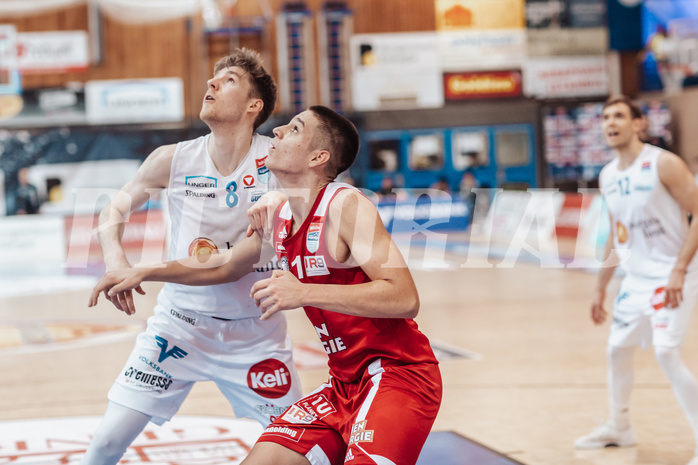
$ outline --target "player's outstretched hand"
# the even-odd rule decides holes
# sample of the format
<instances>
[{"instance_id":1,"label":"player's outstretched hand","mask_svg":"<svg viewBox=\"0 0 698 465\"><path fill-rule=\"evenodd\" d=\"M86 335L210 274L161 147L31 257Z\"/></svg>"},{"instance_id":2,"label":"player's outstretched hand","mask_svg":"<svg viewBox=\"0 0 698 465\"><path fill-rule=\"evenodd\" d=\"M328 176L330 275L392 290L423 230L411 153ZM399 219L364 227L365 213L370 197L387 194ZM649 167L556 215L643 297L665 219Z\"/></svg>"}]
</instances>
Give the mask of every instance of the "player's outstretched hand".
<instances>
[{"instance_id":1,"label":"player's outstretched hand","mask_svg":"<svg viewBox=\"0 0 698 465\"><path fill-rule=\"evenodd\" d=\"M137 269L128 268L118 270L110 271L103 276L93 289L88 303L88 307L92 307L97 304L100 292L104 292L105 298L114 304L116 308L124 312L129 315L134 314L136 310L131 290L134 290L143 296L145 292L140 285L142 280Z\"/></svg>"},{"instance_id":2,"label":"player's outstretched hand","mask_svg":"<svg viewBox=\"0 0 698 465\"><path fill-rule=\"evenodd\" d=\"M262 310L261 320L265 320L269 318L274 314L280 311L295 309L302 306L304 302L304 298L305 286L289 271L274 270L271 278L258 281L252 287L250 295L254 300L256 305Z\"/></svg>"}]
</instances>

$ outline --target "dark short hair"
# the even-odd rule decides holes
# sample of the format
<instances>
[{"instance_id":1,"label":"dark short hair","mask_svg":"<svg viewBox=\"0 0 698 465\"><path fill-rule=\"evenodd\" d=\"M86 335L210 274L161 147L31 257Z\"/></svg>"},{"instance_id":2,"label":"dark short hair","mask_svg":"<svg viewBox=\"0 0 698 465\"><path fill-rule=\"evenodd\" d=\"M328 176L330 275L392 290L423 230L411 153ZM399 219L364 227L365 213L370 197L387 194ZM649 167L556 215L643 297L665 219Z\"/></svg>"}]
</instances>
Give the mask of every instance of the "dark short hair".
<instances>
[{"instance_id":1,"label":"dark short hair","mask_svg":"<svg viewBox=\"0 0 698 465\"><path fill-rule=\"evenodd\" d=\"M631 115L633 119L639 119L643 118L643 113L641 109L633 100L628 97L624 95L616 95L608 98L604 104L603 109L605 109L610 106L618 104L625 104L630 109Z\"/></svg>"},{"instance_id":2,"label":"dark short hair","mask_svg":"<svg viewBox=\"0 0 698 465\"><path fill-rule=\"evenodd\" d=\"M345 171L352 165L356 158L359 150L360 144L359 134L355 126L351 121L329 108L321 105L309 106L308 110L314 113L319 120L319 127L320 131L315 135L313 141L315 148L327 149L330 153L330 161L328 165L328 175L334 179L341 173Z\"/></svg>"},{"instance_id":3,"label":"dark short hair","mask_svg":"<svg viewBox=\"0 0 698 465\"><path fill-rule=\"evenodd\" d=\"M252 90L249 97L260 98L263 103L263 108L255 120L254 125L255 130L267 120L273 111L276 103L277 95L277 87L272 77L265 69L262 64L262 58L256 51L246 48L238 48L231 54L218 60L214 67L214 75L218 73L221 69L232 67L238 67L244 70L247 74L252 85Z\"/></svg>"}]
</instances>

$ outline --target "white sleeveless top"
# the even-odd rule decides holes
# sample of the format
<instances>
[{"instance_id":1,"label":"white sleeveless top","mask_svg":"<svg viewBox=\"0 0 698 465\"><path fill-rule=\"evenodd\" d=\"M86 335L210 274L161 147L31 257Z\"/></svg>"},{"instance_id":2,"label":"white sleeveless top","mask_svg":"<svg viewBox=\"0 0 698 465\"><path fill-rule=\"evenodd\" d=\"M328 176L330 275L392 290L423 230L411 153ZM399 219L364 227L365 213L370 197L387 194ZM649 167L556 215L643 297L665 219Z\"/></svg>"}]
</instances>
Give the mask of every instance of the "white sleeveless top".
<instances>
[{"instance_id":1,"label":"white sleeveless top","mask_svg":"<svg viewBox=\"0 0 698 465\"><path fill-rule=\"evenodd\" d=\"M627 275L647 279L655 279L668 278L674 265L687 234L688 228L687 216L659 179L657 168L657 160L663 150L645 143L641 152L630 167L623 170L618 170L618 157L611 161L602 170L600 176L600 185L604 199L611 215L614 235L614 247L624 260L620 266ZM697 261L693 260L689 269L693 269Z\"/></svg>"},{"instance_id":2,"label":"white sleeveless top","mask_svg":"<svg viewBox=\"0 0 698 465\"><path fill-rule=\"evenodd\" d=\"M270 138L255 134L249 152L234 172L228 176L220 175L207 150L209 135L177 144L172 163L167 193L171 230L169 259L173 260L199 254L223 252L245 237L248 224L247 211L262 194L271 189L278 189L278 183L266 167L265 162L270 145ZM236 282L210 286L189 286L167 283L158 297L158 303L166 308L193 311L206 315L229 319L237 319L260 316L260 311L248 294L255 281L271 276L270 270L279 266L277 261L269 263L261 269L245 276Z\"/></svg>"}]
</instances>

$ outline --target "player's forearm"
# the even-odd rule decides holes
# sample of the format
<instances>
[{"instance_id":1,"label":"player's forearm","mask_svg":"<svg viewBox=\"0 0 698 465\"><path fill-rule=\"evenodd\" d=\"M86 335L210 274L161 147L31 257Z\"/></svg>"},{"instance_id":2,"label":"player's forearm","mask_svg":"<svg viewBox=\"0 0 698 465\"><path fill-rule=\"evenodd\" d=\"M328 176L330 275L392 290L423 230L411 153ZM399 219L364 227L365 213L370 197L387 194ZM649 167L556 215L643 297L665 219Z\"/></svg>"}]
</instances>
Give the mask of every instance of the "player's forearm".
<instances>
[{"instance_id":1,"label":"player's forearm","mask_svg":"<svg viewBox=\"0 0 698 465\"><path fill-rule=\"evenodd\" d=\"M685 272L688 266L691 262L698 248L698 218L694 215L689 230L683 245L679 252L674 268L675 271Z\"/></svg>"},{"instance_id":2,"label":"player's forearm","mask_svg":"<svg viewBox=\"0 0 698 465\"><path fill-rule=\"evenodd\" d=\"M406 288L388 280L378 280L365 283L352 285L306 284L305 296L303 305L311 306L350 315L377 318L413 318L417 315L420 303L417 291L413 288Z\"/></svg>"},{"instance_id":3,"label":"player's forearm","mask_svg":"<svg viewBox=\"0 0 698 465\"><path fill-rule=\"evenodd\" d=\"M162 265L137 269L142 281L155 281L197 286L220 284L237 280L247 272L241 274L232 269L226 261L227 255L221 254L208 255L204 261L199 257L188 257L185 259L163 263Z\"/></svg>"},{"instance_id":4,"label":"player's forearm","mask_svg":"<svg viewBox=\"0 0 698 465\"><path fill-rule=\"evenodd\" d=\"M107 269L121 268L130 266L121 242L124 230L125 217L116 210L108 206L99 214L99 221L98 236L105 264Z\"/></svg>"},{"instance_id":5,"label":"player's forearm","mask_svg":"<svg viewBox=\"0 0 698 465\"><path fill-rule=\"evenodd\" d=\"M260 261L262 242L260 236L256 234L236 244L233 248L221 253L187 257L179 260L167 262L159 266L146 268L142 280L168 282L196 286L219 284L236 281L254 270Z\"/></svg>"}]
</instances>

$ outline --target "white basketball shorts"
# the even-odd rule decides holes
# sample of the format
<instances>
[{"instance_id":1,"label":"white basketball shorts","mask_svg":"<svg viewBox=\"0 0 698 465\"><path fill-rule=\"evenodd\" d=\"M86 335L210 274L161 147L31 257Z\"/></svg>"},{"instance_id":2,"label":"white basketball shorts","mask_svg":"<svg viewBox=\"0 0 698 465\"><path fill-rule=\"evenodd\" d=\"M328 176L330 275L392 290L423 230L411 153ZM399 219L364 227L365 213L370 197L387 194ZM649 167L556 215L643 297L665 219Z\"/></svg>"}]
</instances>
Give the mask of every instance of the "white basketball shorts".
<instances>
[{"instance_id":1,"label":"white basketball shorts","mask_svg":"<svg viewBox=\"0 0 698 465\"><path fill-rule=\"evenodd\" d=\"M287 332L285 316L281 313L265 321L255 318L225 321L196 313L165 308L157 304L153 316L148 319L146 331L138 335L134 349L109 392L109 400L153 417L151 421L160 425L169 420L179 409L196 381L214 381L230 403L237 417L247 417L257 420L265 427L301 396L301 388L292 357L292 344Z\"/></svg>"},{"instance_id":2,"label":"white basketball shorts","mask_svg":"<svg viewBox=\"0 0 698 465\"><path fill-rule=\"evenodd\" d=\"M684 282L682 303L677 308L667 308L664 304L664 288L667 280L647 280L628 275L623 280L614 305L613 318L609 340L609 345L619 347L641 346L645 350L651 345L669 347L676 347L682 344L693 310L698 300L698 273L693 272L686 275Z\"/></svg>"}]
</instances>

